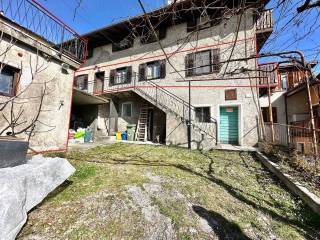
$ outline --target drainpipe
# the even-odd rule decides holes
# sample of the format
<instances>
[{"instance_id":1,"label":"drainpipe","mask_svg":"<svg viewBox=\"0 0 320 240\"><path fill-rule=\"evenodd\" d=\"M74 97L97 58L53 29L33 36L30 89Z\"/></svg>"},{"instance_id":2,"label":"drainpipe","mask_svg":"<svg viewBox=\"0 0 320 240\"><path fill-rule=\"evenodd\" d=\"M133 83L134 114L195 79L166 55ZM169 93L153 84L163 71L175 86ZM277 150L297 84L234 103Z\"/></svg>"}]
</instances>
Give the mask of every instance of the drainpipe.
<instances>
[{"instance_id":1,"label":"drainpipe","mask_svg":"<svg viewBox=\"0 0 320 240\"><path fill-rule=\"evenodd\" d=\"M189 82L188 85L189 97L189 101L188 105L189 115L187 124L187 128L188 142L188 149L191 149L191 81L187 81Z\"/></svg>"}]
</instances>

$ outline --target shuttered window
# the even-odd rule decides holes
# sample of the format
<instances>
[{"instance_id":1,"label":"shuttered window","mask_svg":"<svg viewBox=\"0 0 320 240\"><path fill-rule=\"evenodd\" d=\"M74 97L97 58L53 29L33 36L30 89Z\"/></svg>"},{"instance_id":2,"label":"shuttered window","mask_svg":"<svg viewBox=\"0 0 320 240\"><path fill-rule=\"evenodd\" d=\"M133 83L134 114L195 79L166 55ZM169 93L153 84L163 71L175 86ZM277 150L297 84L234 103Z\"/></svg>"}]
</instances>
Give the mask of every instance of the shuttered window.
<instances>
[{"instance_id":1,"label":"shuttered window","mask_svg":"<svg viewBox=\"0 0 320 240\"><path fill-rule=\"evenodd\" d=\"M132 74L132 67L130 66L128 67L124 67L116 69L110 71L110 76L109 85L116 85L129 83L131 82Z\"/></svg>"},{"instance_id":2,"label":"shuttered window","mask_svg":"<svg viewBox=\"0 0 320 240\"><path fill-rule=\"evenodd\" d=\"M155 61L143 64L140 64L139 69L139 81L150 80L156 79L165 78L166 74L166 60L161 60L159 61Z\"/></svg>"},{"instance_id":3,"label":"shuttered window","mask_svg":"<svg viewBox=\"0 0 320 240\"><path fill-rule=\"evenodd\" d=\"M191 76L207 74L214 72L216 73L220 71L220 53L219 49L214 49L210 50L207 50L190 54L187 55L185 60L186 70L186 77Z\"/></svg>"}]
</instances>

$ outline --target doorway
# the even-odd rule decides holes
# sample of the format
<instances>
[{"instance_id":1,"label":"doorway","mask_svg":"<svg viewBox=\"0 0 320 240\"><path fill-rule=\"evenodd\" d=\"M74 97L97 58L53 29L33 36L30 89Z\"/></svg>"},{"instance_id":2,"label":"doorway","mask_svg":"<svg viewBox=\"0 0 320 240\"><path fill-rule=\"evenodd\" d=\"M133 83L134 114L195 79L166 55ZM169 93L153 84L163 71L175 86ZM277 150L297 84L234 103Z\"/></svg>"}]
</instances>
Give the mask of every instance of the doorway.
<instances>
[{"instance_id":1,"label":"doorway","mask_svg":"<svg viewBox=\"0 0 320 240\"><path fill-rule=\"evenodd\" d=\"M220 107L220 125L219 129L220 135L219 139L220 143L227 144L231 144L238 145L239 143L239 108L236 106L222 106L224 107Z\"/></svg>"}]
</instances>

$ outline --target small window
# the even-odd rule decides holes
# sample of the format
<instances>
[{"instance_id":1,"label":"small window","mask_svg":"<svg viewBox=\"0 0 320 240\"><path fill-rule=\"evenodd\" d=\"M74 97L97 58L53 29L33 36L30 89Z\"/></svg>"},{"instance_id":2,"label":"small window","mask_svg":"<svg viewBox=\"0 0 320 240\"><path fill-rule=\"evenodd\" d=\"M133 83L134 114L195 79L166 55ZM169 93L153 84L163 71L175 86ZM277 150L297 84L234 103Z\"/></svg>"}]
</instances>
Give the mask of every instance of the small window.
<instances>
[{"instance_id":1,"label":"small window","mask_svg":"<svg viewBox=\"0 0 320 240\"><path fill-rule=\"evenodd\" d=\"M133 39L129 38L125 38L118 42L113 42L112 45L112 51L115 52L120 51L131 48L133 45Z\"/></svg>"},{"instance_id":2,"label":"small window","mask_svg":"<svg viewBox=\"0 0 320 240\"><path fill-rule=\"evenodd\" d=\"M84 75L82 75L76 76L74 87L80 90L88 90L88 75L86 74Z\"/></svg>"},{"instance_id":3,"label":"small window","mask_svg":"<svg viewBox=\"0 0 320 240\"><path fill-rule=\"evenodd\" d=\"M165 38L166 36L166 27L165 29L164 27L157 30L155 30L156 34L156 36L153 31L147 28L146 28L144 33L142 33L141 40L140 38L141 44L147 44L152 43L157 41L157 39L161 40Z\"/></svg>"},{"instance_id":4,"label":"small window","mask_svg":"<svg viewBox=\"0 0 320 240\"><path fill-rule=\"evenodd\" d=\"M132 103L123 103L122 106L122 117L132 117Z\"/></svg>"},{"instance_id":5,"label":"small window","mask_svg":"<svg viewBox=\"0 0 320 240\"><path fill-rule=\"evenodd\" d=\"M110 71L110 85L116 85L129 83L131 82L132 68L133 67L123 67L121 68L115 69Z\"/></svg>"},{"instance_id":6,"label":"small window","mask_svg":"<svg viewBox=\"0 0 320 240\"><path fill-rule=\"evenodd\" d=\"M210 122L210 107L196 107L195 110L195 120L198 122Z\"/></svg>"},{"instance_id":7,"label":"small window","mask_svg":"<svg viewBox=\"0 0 320 240\"><path fill-rule=\"evenodd\" d=\"M232 89L228 90L225 90L225 100L237 100L237 93L236 89Z\"/></svg>"},{"instance_id":8,"label":"small window","mask_svg":"<svg viewBox=\"0 0 320 240\"><path fill-rule=\"evenodd\" d=\"M281 79L281 87L283 90L287 90L288 89L288 85L287 74L282 74L280 75Z\"/></svg>"},{"instance_id":9,"label":"small window","mask_svg":"<svg viewBox=\"0 0 320 240\"><path fill-rule=\"evenodd\" d=\"M264 121L266 123L270 123L269 108L267 107L262 107L263 122ZM273 123L278 123L277 118L277 109L276 107L272 107L272 111Z\"/></svg>"},{"instance_id":10,"label":"small window","mask_svg":"<svg viewBox=\"0 0 320 240\"><path fill-rule=\"evenodd\" d=\"M13 96L16 94L16 86L18 78L19 72L19 70L8 66L6 66L1 70L0 75L0 95Z\"/></svg>"},{"instance_id":11,"label":"small window","mask_svg":"<svg viewBox=\"0 0 320 240\"><path fill-rule=\"evenodd\" d=\"M204 13L204 15L198 17L193 15L192 15L188 18L187 25L187 32L190 32L203 30L209 28L213 26L211 16L207 14Z\"/></svg>"},{"instance_id":12,"label":"small window","mask_svg":"<svg viewBox=\"0 0 320 240\"><path fill-rule=\"evenodd\" d=\"M194 76L198 75L209 74L213 72L219 72L220 70L220 53L219 49L213 49L211 50L207 50L190 54L187 55L185 60L186 68L186 76Z\"/></svg>"},{"instance_id":13,"label":"small window","mask_svg":"<svg viewBox=\"0 0 320 240\"><path fill-rule=\"evenodd\" d=\"M150 80L162 78L165 78L166 74L166 61L164 60L158 60L160 61L155 61L144 64L141 64L139 67L139 81Z\"/></svg>"}]
</instances>

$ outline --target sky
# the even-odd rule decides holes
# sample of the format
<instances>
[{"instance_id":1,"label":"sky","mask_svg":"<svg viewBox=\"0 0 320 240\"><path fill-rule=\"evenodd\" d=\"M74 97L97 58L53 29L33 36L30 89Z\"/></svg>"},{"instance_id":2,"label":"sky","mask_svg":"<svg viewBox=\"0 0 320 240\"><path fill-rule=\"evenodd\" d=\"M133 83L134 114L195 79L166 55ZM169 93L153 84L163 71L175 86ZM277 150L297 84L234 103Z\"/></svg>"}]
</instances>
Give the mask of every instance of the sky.
<instances>
[{"instance_id":1,"label":"sky","mask_svg":"<svg viewBox=\"0 0 320 240\"><path fill-rule=\"evenodd\" d=\"M277 52L291 50L304 50L307 60L318 60L319 63L315 70L318 74L320 70L320 8L312 9L297 15L296 10L297 6L301 5L302 0L286 0L284 5L274 10L275 25L273 34L272 34L262 50L262 52ZM78 32L78 33L83 34L122 20L131 16L141 14L142 12L137 0L47 0L36 0L40 3ZM166 0L143 0L145 7L149 11L165 5ZM273 8L277 5L277 0L271 0L266 8ZM278 59L264 59L260 61L272 61Z\"/></svg>"}]
</instances>

